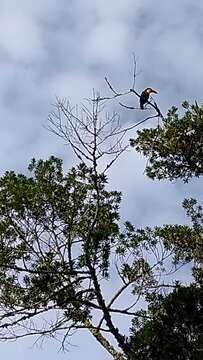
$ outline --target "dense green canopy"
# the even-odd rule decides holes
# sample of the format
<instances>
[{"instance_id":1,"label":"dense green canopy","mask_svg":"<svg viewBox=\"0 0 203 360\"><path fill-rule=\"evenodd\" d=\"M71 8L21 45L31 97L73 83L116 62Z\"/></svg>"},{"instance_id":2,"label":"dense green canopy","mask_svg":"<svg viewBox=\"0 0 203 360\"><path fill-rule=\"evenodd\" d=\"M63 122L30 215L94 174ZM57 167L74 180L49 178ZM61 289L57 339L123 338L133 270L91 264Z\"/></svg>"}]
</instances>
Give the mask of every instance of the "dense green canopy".
<instances>
[{"instance_id":1,"label":"dense green canopy","mask_svg":"<svg viewBox=\"0 0 203 360\"><path fill-rule=\"evenodd\" d=\"M108 145L115 157L104 167L105 171L98 172L98 164L101 154L109 155L109 150L105 153L97 145L109 140L109 136L115 136L116 130L106 134L102 140L103 125L100 118L90 117L85 125L80 119L73 118L69 108L64 111L70 127L62 127L60 118L56 128L72 146L81 162L66 173L63 170L61 160L52 156L47 160L32 160L29 166L29 173L25 175L9 171L0 177L0 339L14 339L30 335L59 337L64 347L69 335L78 329L87 329L114 359L121 360L147 359L154 360L185 359L198 360L202 359L203 345L202 293L203 275L202 265L203 255L203 222L202 207L197 200L191 198L183 200L183 207L188 217L188 224L165 224L161 226L138 228L128 221L122 224L119 218L119 208L121 200L121 192L110 190L105 172L123 151L120 147L120 143L116 139L116 147ZM138 130L138 138L131 140L131 145L138 151L149 157L146 173L152 179L179 179L187 182L189 178L202 176L203 107L196 104L192 106L185 104L186 111L182 118L178 117L176 108L171 110L158 128ZM129 318L130 334L127 328L124 334L115 315L125 317ZM178 273L186 269L185 280L181 281ZM113 291L112 282L120 285ZM107 118L106 124L111 126L111 119ZM120 300L125 292L125 302ZM74 144L71 137L75 130ZM88 131L88 142L84 131ZM109 283L108 297L106 289ZM66 105L59 103L60 108ZM88 160L86 165L84 159Z\"/></svg>"}]
</instances>

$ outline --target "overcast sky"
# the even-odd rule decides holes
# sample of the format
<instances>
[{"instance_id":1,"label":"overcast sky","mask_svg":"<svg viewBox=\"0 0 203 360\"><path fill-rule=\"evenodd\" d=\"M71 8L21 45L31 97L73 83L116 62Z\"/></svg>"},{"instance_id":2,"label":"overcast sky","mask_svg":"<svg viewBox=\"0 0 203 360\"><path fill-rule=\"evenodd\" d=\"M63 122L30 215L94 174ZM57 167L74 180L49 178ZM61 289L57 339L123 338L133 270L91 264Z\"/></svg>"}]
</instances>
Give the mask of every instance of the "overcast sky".
<instances>
[{"instance_id":1,"label":"overcast sky","mask_svg":"<svg viewBox=\"0 0 203 360\"><path fill-rule=\"evenodd\" d=\"M183 100L202 101L203 65L203 2L187 0L175 1L111 0L105 1L84 0L0 0L1 9L0 14L0 111L1 127L0 138L1 150L0 154L1 174L6 170L11 169L24 173L30 158L47 158L51 153L64 159L66 166L71 165L71 156L62 142L45 130L46 120L56 96L67 97L74 105L91 95L93 87L105 95L109 92L103 79L107 75L119 91L128 91L132 80L132 52L137 56L139 74L136 80L136 90L140 92L143 88L151 86L159 92L156 99L163 113L173 105L178 107ZM185 196L200 196L200 181L195 181L187 185L178 183L152 182L143 175L146 160L131 151L123 156L112 169L110 175L112 187L123 191L122 216L139 225L152 225L173 222L185 222L185 216L179 205ZM83 357L100 360L108 360L109 356L90 336L81 334L72 341L79 347L73 347L68 354L57 353L59 346L53 342L45 343L42 350L33 345L33 341L23 341L13 344L0 344L0 354L3 359L13 360L34 359L65 359L78 360ZM132 124L141 114L121 110L121 121ZM128 98L129 105L134 105L135 98Z\"/></svg>"}]
</instances>

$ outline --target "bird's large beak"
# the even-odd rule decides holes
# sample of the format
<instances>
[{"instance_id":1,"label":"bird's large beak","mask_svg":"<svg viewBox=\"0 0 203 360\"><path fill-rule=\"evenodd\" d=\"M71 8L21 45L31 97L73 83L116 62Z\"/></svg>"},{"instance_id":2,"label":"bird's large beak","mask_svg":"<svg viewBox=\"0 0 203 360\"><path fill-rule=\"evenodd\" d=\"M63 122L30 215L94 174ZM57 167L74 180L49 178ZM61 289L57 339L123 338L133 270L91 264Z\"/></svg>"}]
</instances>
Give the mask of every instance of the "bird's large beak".
<instances>
[{"instance_id":1,"label":"bird's large beak","mask_svg":"<svg viewBox=\"0 0 203 360\"><path fill-rule=\"evenodd\" d=\"M157 95L158 92L157 91L152 89L151 92L156 93Z\"/></svg>"}]
</instances>

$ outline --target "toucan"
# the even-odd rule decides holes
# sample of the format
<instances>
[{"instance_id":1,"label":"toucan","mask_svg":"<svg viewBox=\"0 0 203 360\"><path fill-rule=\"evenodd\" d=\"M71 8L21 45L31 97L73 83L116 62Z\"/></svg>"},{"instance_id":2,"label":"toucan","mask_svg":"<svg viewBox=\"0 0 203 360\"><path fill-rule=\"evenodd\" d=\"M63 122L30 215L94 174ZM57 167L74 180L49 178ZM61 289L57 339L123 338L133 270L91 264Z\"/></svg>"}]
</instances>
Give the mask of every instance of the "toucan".
<instances>
[{"instance_id":1,"label":"toucan","mask_svg":"<svg viewBox=\"0 0 203 360\"><path fill-rule=\"evenodd\" d=\"M141 93L140 100L140 109L144 110L142 109L144 109L144 104L146 104L148 102L150 94L152 93L156 93L157 95L157 91L156 91L151 88L147 88Z\"/></svg>"}]
</instances>

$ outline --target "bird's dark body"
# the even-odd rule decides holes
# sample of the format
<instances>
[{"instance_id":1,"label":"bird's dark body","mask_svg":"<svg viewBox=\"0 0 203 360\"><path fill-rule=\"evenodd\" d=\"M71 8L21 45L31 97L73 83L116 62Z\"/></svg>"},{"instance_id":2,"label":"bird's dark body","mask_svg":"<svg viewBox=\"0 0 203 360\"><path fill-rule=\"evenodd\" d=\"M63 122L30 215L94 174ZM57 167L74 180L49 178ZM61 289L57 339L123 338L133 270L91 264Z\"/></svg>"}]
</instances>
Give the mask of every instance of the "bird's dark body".
<instances>
[{"instance_id":1,"label":"bird's dark body","mask_svg":"<svg viewBox=\"0 0 203 360\"><path fill-rule=\"evenodd\" d=\"M146 104L148 102L150 94L153 93L157 93L156 91L150 88L146 88L141 94L140 99L140 109L144 110L142 109L144 109L144 104Z\"/></svg>"},{"instance_id":2,"label":"bird's dark body","mask_svg":"<svg viewBox=\"0 0 203 360\"><path fill-rule=\"evenodd\" d=\"M143 109L144 109L144 104L148 102L149 96L149 94L144 91L141 93L140 100L140 108Z\"/></svg>"}]
</instances>

